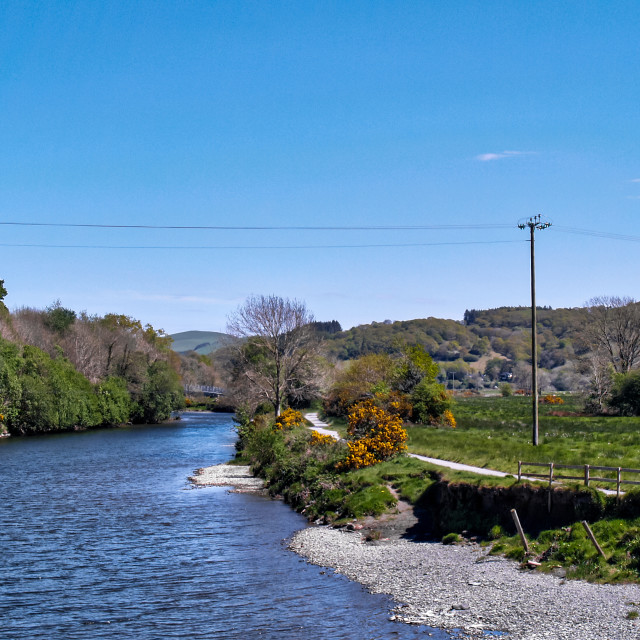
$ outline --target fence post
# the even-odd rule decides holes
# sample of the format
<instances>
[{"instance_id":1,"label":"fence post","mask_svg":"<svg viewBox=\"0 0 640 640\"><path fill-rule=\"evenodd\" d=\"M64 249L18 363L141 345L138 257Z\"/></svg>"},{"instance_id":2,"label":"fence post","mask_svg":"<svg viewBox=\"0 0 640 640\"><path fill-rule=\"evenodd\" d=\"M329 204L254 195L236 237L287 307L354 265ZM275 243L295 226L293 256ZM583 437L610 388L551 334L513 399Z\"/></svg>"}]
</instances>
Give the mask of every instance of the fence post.
<instances>
[{"instance_id":1,"label":"fence post","mask_svg":"<svg viewBox=\"0 0 640 640\"><path fill-rule=\"evenodd\" d=\"M550 461L549 466L549 481L548 504L548 510L549 514L551 511L552 495L552 485L553 479L554 463Z\"/></svg>"},{"instance_id":2,"label":"fence post","mask_svg":"<svg viewBox=\"0 0 640 640\"><path fill-rule=\"evenodd\" d=\"M522 461L518 461L518 482L520 482L521 481L521 477Z\"/></svg>"},{"instance_id":3,"label":"fence post","mask_svg":"<svg viewBox=\"0 0 640 640\"><path fill-rule=\"evenodd\" d=\"M621 469L622 468L618 467L617 472L617 499L618 503L620 499L620 495L621 475Z\"/></svg>"},{"instance_id":4,"label":"fence post","mask_svg":"<svg viewBox=\"0 0 640 640\"><path fill-rule=\"evenodd\" d=\"M582 521L582 524L585 529L588 536L595 547L600 556L602 556L606 560L606 556L604 552L598 543L594 535L586 521Z\"/></svg>"},{"instance_id":5,"label":"fence post","mask_svg":"<svg viewBox=\"0 0 640 640\"><path fill-rule=\"evenodd\" d=\"M589 487L590 475L590 466L589 464L585 464L585 472L584 470L585 478L585 484L588 488Z\"/></svg>"},{"instance_id":6,"label":"fence post","mask_svg":"<svg viewBox=\"0 0 640 640\"><path fill-rule=\"evenodd\" d=\"M518 532L524 548L526 555L529 555L529 546L520 522L516 510L512 508L511 514Z\"/></svg>"}]
</instances>

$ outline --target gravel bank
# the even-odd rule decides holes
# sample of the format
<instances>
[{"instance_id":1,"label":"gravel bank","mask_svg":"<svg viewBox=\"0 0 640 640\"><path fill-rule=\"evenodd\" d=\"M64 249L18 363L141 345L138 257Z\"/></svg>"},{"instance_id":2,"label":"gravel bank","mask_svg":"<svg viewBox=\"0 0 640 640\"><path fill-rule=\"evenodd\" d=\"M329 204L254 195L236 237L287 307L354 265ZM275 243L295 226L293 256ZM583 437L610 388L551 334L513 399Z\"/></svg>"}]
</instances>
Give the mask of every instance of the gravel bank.
<instances>
[{"instance_id":1,"label":"gravel bank","mask_svg":"<svg viewBox=\"0 0 640 640\"><path fill-rule=\"evenodd\" d=\"M480 637L485 630L508 632L510 640L628 640L640 637L640 620L627 620L626 615L631 611L640 611L640 587L636 585L596 585L578 581L571 581L531 571L519 571L517 563L501 558L486 556L486 550L476 546L447 546L437 543L418 543L401 539L378 543L364 543L360 533L321 527L312 527L296 533L290 545L292 550L317 565L334 568L337 572L363 584L372 592L389 594L397 604L391 615L399 621L424 624L445 629L463 629L465 638Z\"/></svg>"},{"instance_id":2,"label":"gravel bank","mask_svg":"<svg viewBox=\"0 0 640 640\"><path fill-rule=\"evenodd\" d=\"M252 476L249 466L221 464L213 466L197 469L194 476L190 476L189 479L195 486L230 486L239 492L259 492L263 490L264 484L263 480Z\"/></svg>"}]
</instances>

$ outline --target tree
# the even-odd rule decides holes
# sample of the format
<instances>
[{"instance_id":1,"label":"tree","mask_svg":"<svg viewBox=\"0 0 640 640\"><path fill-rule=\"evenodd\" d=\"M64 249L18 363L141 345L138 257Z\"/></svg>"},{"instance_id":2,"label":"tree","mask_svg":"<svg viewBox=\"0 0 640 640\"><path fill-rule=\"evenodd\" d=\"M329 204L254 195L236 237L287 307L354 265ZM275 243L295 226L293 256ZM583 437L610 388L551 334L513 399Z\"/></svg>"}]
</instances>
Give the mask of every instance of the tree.
<instances>
[{"instance_id":1,"label":"tree","mask_svg":"<svg viewBox=\"0 0 640 640\"><path fill-rule=\"evenodd\" d=\"M608 404L619 411L622 415L635 416L640 415L640 371L634 371L629 373L616 375Z\"/></svg>"},{"instance_id":2,"label":"tree","mask_svg":"<svg viewBox=\"0 0 640 640\"><path fill-rule=\"evenodd\" d=\"M250 296L228 320L227 329L228 333L243 340L237 348L235 387L242 395L251 394L256 398L270 403L274 408L276 416L280 415L284 399L305 395L317 383L317 354L320 341L317 332L310 324L315 320L303 302L286 299L273 295Z\"/></svg>"},{"instance_id":3,"label":"tree","mask_svg":"<svg viewBox=\"0 0 640 640\"><path fill-rule=\"evenodd\" d=\"M60 300L58 299L49 307L47 307L44 317L44 322L47 327L54 332L60 334L64 334L68 329L76 320L76 314L73 310L62 307Z\"/></svg>"},{"instance_id":4,"label":"tree","mask_svg":"<svg viewBox=\"0 0 640 640\"><path fill-rule=\"evenodd\" d=\"M628 373L640 359L640 304L630 297L601 296L591 299L586 305L588 316L584 335L594 351L600 351L604 353L613 367L616 373Z\"/></svg>"}]
</instances>

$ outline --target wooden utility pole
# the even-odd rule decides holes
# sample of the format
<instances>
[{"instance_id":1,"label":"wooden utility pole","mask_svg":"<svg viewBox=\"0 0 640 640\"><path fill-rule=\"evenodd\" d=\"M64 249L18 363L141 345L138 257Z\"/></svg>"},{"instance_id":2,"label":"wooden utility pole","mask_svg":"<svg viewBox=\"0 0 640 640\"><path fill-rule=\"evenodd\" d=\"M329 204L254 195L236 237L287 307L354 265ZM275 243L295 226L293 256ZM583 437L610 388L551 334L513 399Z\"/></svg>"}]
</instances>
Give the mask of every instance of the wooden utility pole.
<instances>
[{"instance_id":1,"label":"wooden utility pole","mask_svg":"<svg viewBox=\"0 0 640 640\"><path fill-rule=\"evenodd\" d=\"M532 329L531 333L532 337L532 378L531 382L532 404L532 416L533 426L532 445L538 446L538 391L537 368L537 324L536 311L535 288L535 230L542 230L551 226L551 222L542 222L539 214L530 218L527 222L517 225L521 230L529 226L530 232L531 264L531 317Z\"/></svg>"}]
</instances>

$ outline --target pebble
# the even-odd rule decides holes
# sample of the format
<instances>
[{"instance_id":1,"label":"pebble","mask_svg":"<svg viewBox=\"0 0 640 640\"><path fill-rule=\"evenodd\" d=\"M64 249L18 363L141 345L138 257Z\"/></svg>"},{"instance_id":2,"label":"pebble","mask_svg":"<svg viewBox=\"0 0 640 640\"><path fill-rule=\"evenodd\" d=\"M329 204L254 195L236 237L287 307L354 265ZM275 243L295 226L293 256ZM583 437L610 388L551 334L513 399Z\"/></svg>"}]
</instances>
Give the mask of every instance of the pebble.
<instances>
[{"instance_id":1,"label":"pebble","mask_svg":"<svg viewBox=\"0 0 640 640\"><path fill-rule=\"evenodd\" d=\"M368 588L371 592L388 594L399 604L389 613L398 621L457 631L459 639L486 637L487 632L507 632L510 640L568 640L585 639L627 640L640 637L640 620L628 620L626 616L635 602L640 602L640 585L600 585L577 581L568 581L537 571L520 571L517 563L500 557L487 558L487 549L477 546L463 546L395 540L380 546L366 545L358 531L339 530L324 526L307 528L295 534L289 547L315 565L331 568Z\"/></svg>"}]
</instances>

